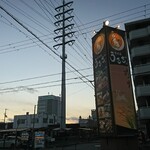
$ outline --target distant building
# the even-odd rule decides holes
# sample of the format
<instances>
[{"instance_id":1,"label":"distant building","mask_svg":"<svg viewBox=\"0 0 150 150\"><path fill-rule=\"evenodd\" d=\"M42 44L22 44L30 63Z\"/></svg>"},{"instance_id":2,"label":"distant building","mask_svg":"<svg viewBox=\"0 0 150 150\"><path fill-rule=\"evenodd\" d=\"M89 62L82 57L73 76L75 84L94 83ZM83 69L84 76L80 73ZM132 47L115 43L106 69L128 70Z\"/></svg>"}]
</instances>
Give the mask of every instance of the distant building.
<instances>
[{"instance_id":1,"label":"distant building","mask_svg":"<svg viewBox=\"0 0 150 150\"><path fill-rule=\"evenodd\" d=\"M139 121L140 122L139 126L140 128L144 128L146 129L148 134L150 135L150 18L146 19L145 19L127 23L125 25L126 30L127 34L127 39L129 47L130 59L131 59L132 71L135 88L136 99L138 107Z\"/></svg>"},{"instance_id":2,"label":"distant building","mask_svg":"<svg viewBox=\"0 0 150 150\"><path fill-rule=\"evenodd\" d=\"M96 109L92 109L91 112L91 116L94 121L97 121Z\"/></svg>"},{"instance_id":3,"label":"distant building","mask_svg":"<svg viewBox=\"0 0 150 150\"><path fill-rule=\"evenodd\" d=\"M52 115L48 115L44 113L38 114L31 114L27 113L26 115L18 115L14 116L14 119L13 128L38 128L47 127L49 125L54 125L59 124L57 117L58 116Z\"/></svg>"},{"instance_id":4,"label":"distant building","mask_svg":"<svg viewBox=\"0 0 150 150\"><path fill-rule=\"evenodd\" d=\"M58 96L50 95L46 95L44 96L39 96L38 98L37 113L37 114L46 113L48 115L55 115L59 117L60 117L61 108L61 104L60 97Z\"/></svg>"},{"instance_id":5,"label":"distant building","mask_svg":"<svg viewBox=\"0 0 150 150\"><path fill-rule=\"evenodd\" d=\"M89 117L87 119L83 118L80 116L79 119L79 125L80 127L91 128L97 128L97 122L96 111L97 110L93 109L91 111L91 117L89 114Z\"/></svg>"},{"instance_id":6,"label":"distant building","mask_svg":"<svg viewBox=\"0 0 150 150\"><path fill-rule=\"evenodd\" d=\"M18 115L14 116L14 119L13 128L35 128L48 127L49 125L53 125L60 124L60 110L61 112L60 107L61 104L60 97L52 95L47 95L43 96L38 96L37 114L29 114L27 111L26 115Z\"/></svg>"},{"instance_id":7,"label":"distant building","mask_svg":"<svg viewBox=\"0 0 150 150\"><path fill-rule=\"evenodd\" d=\"M9 122L5 123L7 122L3 123L5 122L0 122L0 130L8 129L12 129L13 125L13 122Z\"/></svg>"}]
</instances>

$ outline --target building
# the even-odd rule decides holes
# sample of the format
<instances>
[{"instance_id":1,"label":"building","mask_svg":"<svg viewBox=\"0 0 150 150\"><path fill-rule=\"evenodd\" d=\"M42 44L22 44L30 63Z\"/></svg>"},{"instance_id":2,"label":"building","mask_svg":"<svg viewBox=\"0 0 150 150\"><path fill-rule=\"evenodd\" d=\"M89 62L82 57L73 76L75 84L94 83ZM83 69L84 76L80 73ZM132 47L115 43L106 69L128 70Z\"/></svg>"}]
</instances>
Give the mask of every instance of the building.
<instances>
[{"instance_id":1,"label":"building","mask_svg":"<svg viewBox=\"0 0 150 150\"><path fill-rule=\"evenodd\" d=\"M44 96L39 96L38 99L37 110L37 114L36 112L33 114L29 114L28 112L24 115L18 115L14 116L14 119L13 128L35 128L48 127L49 125L53 125L60 124L60 111L61 104L60 97L52 95L46 95ZM36 110L36 107L35 108Z\"/></svg>"},{"instance_id":2,"label":"building","mask_svg":"<svg viewBox=\"0 0 150 150\"><path fill-rule=\"evenodd\" d=\"M60 97L58 96L50 95L46 95L44 96L39 96L38 98L37 113L37 114L46 113L48 115L55 115L59 117L60 117L61 108L61 104Z\"/></svg>"},{"instance_id":3,"label":"building","mask_svg":"<svg viewBox=\"0 0 150 150\"><path fill-rule=\"evenodd\" d=\"M95 121L97 121L96 109L92 109L91 112L91 118Z\"/></svg>"},{"instance_id":4,"label":"building","mask_svg":"<svg viewBox=\"0 0 150 150\"><path fill-rule=\"evenodd\" d=\"M57 117L58 116L52 115L48 115L44 113L38 114L32 114L26 113L26 115L18 115L14 116L14 120L13 127L15 129L33 128L39 128L48 127L48 125L54 125L59 124Z\"/></svg>"},{"instance_id":5,"label":"building","mask_svg":"<svg viewBox=\"0 0 150 150\"><path fill-rule=\"evenodd\" d=\"M80 116L79 119L79 123L80 127L93 128L97 128L97 120L96 111L97 110L93 109L91 111L91 117L89 114L89 117L87 119L83 118Z\"/></svg>"},{"instance_id":6,"label":"building","mask_svg":"<svg viewBox=\"0 0 150 150\"><path fill-rule=\"evenodd\" d=\"M13 125L13 122L0 122L0 130L11 129L12 129Z\"/></svg>"},{"instance_id":7,"label":"building","mask_svg":"<svg viewBox=\"0 0 150 150\"><path fill-rule=\"evenodd\" d=\"M127 41L128 41L130 57L131 61L133 78L134 82L136 99L138 107L139 127L140 128L145 128L149 136L150 134L150 18L146 19L145 19L127 23L126 22L125 27L127 35Z\"/></svg>"}]
</instances>

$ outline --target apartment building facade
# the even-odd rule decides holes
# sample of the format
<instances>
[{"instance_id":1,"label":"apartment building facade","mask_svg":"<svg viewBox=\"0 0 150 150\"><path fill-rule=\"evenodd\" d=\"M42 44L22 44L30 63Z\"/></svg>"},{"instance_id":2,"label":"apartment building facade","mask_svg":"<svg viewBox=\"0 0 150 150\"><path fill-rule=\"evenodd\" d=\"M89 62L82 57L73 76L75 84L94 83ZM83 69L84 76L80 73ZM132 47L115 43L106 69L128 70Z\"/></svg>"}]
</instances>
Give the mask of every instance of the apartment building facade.
<instances>
[{"instance_id":1,"label":"apartment building facade","mask_svg":"<svg viewBox=\"0 0 150 150\"><path fill-rule=\"evenodd\" d=\"M132 71L133 79L134 83L136 100L138 108L138 120L139 128L145 129L145 130L150 137L150 18L146 18L148 19L144 19L127 23L125 25L126 32L127 36L127 40L129 48L129 52L131 61Z\"/></svg>"}]
</instances>

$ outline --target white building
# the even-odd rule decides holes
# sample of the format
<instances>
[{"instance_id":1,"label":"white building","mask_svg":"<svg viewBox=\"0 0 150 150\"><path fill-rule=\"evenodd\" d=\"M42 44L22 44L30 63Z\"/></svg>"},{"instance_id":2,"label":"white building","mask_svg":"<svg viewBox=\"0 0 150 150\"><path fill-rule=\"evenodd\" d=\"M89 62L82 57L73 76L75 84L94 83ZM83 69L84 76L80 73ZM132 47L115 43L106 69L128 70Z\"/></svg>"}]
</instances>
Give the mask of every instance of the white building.
<instances>
[{"instance_id":1,"label":"white building","mask_svg":"<svg viewBox=\"0 0 150 150\"><path fill-rule=\"evenodd\" d=\"M13 128L35 128L48 127L46 126L50 125L60 124L60 115L61 109L60 111L61 105L60 97L52 95L46 95L44 96L40 96L38 97L37 114L32 114L26 113L26 115L18 115L14 116L14 119Z\"/></svg>"},{"instance_id":2,"label":"white building","mask_svg":"<svg viewBox=\"0 0 150 150\"><path fill-rule=\"evenodd\" d=\"M18 115L14 116L14 119L13 128L17 129L16 128L20 129L18 128L38 128L47 127L48 125L52 125L59 124L57 116L53 115L48 115L44 113L36 114L28 114L28 113L25 115Z\"/></svg>"}]
</instances>

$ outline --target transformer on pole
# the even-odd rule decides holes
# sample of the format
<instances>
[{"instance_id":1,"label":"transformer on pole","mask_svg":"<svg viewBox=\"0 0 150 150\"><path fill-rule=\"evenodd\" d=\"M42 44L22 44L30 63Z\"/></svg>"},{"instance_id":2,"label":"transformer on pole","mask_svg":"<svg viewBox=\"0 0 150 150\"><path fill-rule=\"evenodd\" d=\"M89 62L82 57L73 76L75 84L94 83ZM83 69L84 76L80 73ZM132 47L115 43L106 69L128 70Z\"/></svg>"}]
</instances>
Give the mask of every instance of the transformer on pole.
<instances>
[{"instance_id":1,"label":"transformer on pole","mask_svg":"<svg viewBox=\"0 0 150 150\"><path fill-rule=\"evenodd\" d=\"M61 92L61 120L60 127L61 129L65 129L66 127L66 78L65 67L65 63L67 56L65 52L65 45L67 44L71 45L76 41L72 39L72 38L75 32L70 30L73 30L74 24L70 22L72 21L74 16L71 15L73 11L73 8L69 8L71 7L73 3L72 1L67 3L65 3L65 0L63 0L63 4L55 9L57 11L57 15L56 13L55 18L59 21L57 21L54 23L57 28L58 29L54 30L55 34L57 34L57 36L53 39L57 42L59 42L61 43L59 43L53 46L56 50L57 49L61 46L62 46L62 56L59 57L62 59L62 75Z\"/></svg>"}]
</instances>

